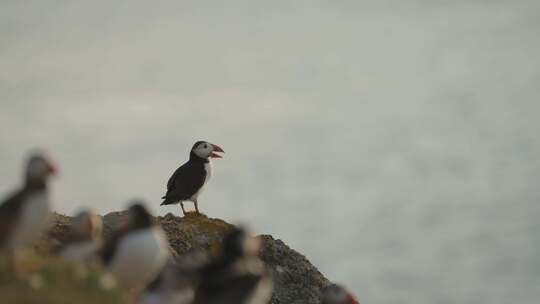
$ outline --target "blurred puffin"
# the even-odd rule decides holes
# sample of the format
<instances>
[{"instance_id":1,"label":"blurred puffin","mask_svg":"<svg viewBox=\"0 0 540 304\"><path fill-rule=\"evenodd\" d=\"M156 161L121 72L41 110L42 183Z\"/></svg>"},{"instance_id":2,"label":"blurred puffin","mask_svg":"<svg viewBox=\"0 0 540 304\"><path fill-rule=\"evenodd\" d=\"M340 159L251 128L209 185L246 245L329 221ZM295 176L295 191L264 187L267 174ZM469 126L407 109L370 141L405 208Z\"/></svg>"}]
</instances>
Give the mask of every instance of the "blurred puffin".
<instances>
[{"instance_id":1,"label":"blurred puffin","mask_svg":"<svg viewBox=\"0 0 540 304\"><path fill-rule=\"evenodd\" d=\"M272 280L262 261L257 257L261 242L257 239L249 236L245 230L240 228L234 228L224 239L222 252L215 260L202 267L200 271L200 281L195 292L194 304L214 304L221 303L258 304L269 303L271 298L272 290Z\"/></svg>"},{"instance_id":2,"label":"blurred puffin","mask_svg":"<svg viewBox=\"0 0 540 304\"><path fill-rule=\"evenodd\" d=\"M322 304L359 304L359 301L349 292L342 286L337 284L332 284L328 286L323 290L322 300Z\"/></svg>"},{"instance_id":3,"label":"blurred puffin","mask_svg":"<svg viewBox=\"0 0 540 304\"><path fill-rule=\"evenodd\" d=\"M56 173L57 170L53 163L42 153L38 152L31 155L27 161L23 187L16 191L1 203L0 208L0 249L2 249L14 252L29 245L41 237L41 232L48 228L49 220L50 206L47 183L49 178Z\"/></svg>"},{"instance_id":4,"label":"blurred puffin","mask_svg":"<svg viewBox=\"0 0 540 304\"><path fill-rule=\"evenodd\" d=\"M206 183L209 181L212 175L212 167L211 158L219 158L223 157L215 152L224 152L223 148L205 141L197 141L193 146L190 152L189 160L175 171L168 181L166 194L161 198L165 200L160 205L167 205L180 203L184 216L186 213L183 203L185 201L193 201L196 212L199 213L198 204L198 197Z\"/></svg>"},{"instance_id":5,"label":"blurred puffin","mask_svg":"<svg viewBox=\"0 0 540 304\"><path fill-rule=\"evenodd\" d=\"M140 201L134 201L127 211L127 221L124 226L114 233L112 237L106 242L101 251L101 258L105 266L116 278L123 285L129 288L142 287L154 279L159 273L168 260L169 254L168 243L165 234L159 225L154 225L152 221L152 217Z\"/></svg>"},{"instance_id":6,"label":"blurred puffin","mask_svg":"<svg viewBox=\"0 0 540 304\"><path fill-rule=\"evenodd\" d=\"M103 222L101 217L90 211L85 210L77 214L74 219L71 228L71 234L68 240L65 241L59 255L68 261L77 262L92 262L97 256L97 254L102 244L102 234Z\"/></svg>"},{"instance_id":7,"label":"blurred puffin","mask_svg":"<svg viewBox=\"0 0 540 304\"><path fill-rule=\"evenodd\" d=\"M193 303L195 289L199 280L198 270L207 260L206 255L191 253L182 256L180 259L170 260L169 261L155 280L148 285L138 300L136 304L189 304Z\"/></svg>"}]
</instances>

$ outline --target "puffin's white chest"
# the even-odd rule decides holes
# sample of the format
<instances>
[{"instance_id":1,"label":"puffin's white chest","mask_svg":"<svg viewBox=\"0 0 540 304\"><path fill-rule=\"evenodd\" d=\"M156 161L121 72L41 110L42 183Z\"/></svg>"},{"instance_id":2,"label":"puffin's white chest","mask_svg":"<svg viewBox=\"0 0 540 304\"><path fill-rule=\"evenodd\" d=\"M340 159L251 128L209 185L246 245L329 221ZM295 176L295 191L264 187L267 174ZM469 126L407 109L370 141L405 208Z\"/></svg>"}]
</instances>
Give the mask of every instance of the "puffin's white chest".
<instances>
[{"instance_id":1,"label":"puffin's white chest","mask_svg":"<svg viewBox=\"0 0 540 304\"><path fill-rule=\"evenodd\" d=\"M154 279L165 264L169 255L166 238L163 231L158 227L133 232L123 238L118 245L117 250L111 263L109 269L123 285L131 287L139 285L143 285Z\"/></svg>"},{"instance_id":2,"label":"puffin's white chest","mask_svg":"<svg viewBox=\"0 0 540 304\"><path fill-rule=\"evenodd\" d=\"M42 230L46 229L49 223L49 215L50 209L47 191L41 191L26 197L27 201L25 202L19 215L20 217L13 231L10 241L10 248L15 249L27 246L41 237Z\"/></svg>"},{"instance_id":3,"label":"puffin's white chest","mask_svg":"<svg viewBox=\"0 0 540 304\"><path fill-rule=\"evenodd\" d=\"M204 169L206 172L206 176L203 184L196 193L191 196L191 201L196 201L198 197L203 190L205 186L209 181L212 175L213 165L212 167L212 163L209 159L209 162L204 164Z\"/></svg>"},{"instance_id":4,"label":"puffin's white chest","mask_svg":"<svg viewBox=\"0 0 540 304\"><path fill-rule=\"evenodd\" d=\"M208 163L205 163L204 168L206 172L205 184L209 181L212 175L213 166L212 165L212 161L211 163L210 159Z\"/></svg>"}]
</instances>

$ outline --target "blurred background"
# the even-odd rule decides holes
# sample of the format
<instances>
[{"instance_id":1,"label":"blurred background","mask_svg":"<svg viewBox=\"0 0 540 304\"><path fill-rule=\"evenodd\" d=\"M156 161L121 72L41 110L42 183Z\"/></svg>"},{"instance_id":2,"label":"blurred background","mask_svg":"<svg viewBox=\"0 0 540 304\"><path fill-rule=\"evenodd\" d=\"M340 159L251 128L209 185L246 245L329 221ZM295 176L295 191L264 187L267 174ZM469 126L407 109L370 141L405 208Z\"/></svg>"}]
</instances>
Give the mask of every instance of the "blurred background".
<instances>
[{"instance_id":1,"label":"blurred background","mask_svg":"<svg viewBox=\"0 0 540 304\"><path fill-rule=\"evenodd\" d=\"M189 148L201 138L223 146L226 158L214 162L215 175L200 200L201 210L209 216L250 224L257 233L271 234L307 256L329 279L346 284L366 303L538 303L540 280L540 159L540 90L540 5L538 1L265 1L165 1L158 4L150 1L0 1L0 192L2 196L19 184L24 156L33 147L45 147L61 166L61 176L52 185L56 211L71 214L87 204L102 213L123 209L128 198L146 198L156 214L180 213L180 207L158 207L170 174L188 158Z\"/></svg>"}]
</instances>

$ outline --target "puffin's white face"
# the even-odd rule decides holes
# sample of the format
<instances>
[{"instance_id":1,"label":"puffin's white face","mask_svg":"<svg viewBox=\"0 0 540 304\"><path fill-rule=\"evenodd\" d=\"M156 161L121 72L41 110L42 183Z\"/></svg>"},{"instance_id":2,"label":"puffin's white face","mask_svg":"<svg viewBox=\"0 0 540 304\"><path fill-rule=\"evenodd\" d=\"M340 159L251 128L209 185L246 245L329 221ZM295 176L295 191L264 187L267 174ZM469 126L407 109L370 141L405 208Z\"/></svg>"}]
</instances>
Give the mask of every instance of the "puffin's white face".
<instances>
[{"instance_id":1,"label":"puffin's white face","mask_svg":"<svg viewBox=\"0 0 540 304\"><path fill-rule=\"evenodd\" d=\"M35 155L30 158L27 167L27 178L34 180L45 180L49 175L53 175L56 171L55 166L42 155Z\"/></svg>"},{"instance_id":2,"label":"puffin's white face","mask_svg":"<svg viewBox=\"0 0 540 304\"><path fill-rule=\"evenodd\" d=\"M206 142L202 141L197 144L192 150L197 156L201 158L205 158L205 159L210 157L213 158L222 158L222 156L214 152L224 152L222 148L216 145Z\"/></svg>"}]
</instances>

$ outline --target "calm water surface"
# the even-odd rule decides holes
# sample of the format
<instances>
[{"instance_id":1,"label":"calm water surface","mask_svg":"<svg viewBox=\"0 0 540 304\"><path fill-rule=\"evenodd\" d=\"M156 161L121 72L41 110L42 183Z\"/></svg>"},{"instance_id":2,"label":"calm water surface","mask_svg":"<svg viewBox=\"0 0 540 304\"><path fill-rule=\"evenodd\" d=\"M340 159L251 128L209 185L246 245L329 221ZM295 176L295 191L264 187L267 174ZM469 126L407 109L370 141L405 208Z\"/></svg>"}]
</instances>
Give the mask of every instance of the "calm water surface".
<instances>
[{"instance_id":1,"label":"calm water surface","mask_svg":"<svg viewBox=\"0 0 540 304\"><path fill-rule=\"evenodd\" d=\"M63 173L53 186L53 195L58 211L71 213L88 204L101 213L122 209L129 198L144 197L156 213L179 212L177 207L158 208L168 176L185 158L194 140L207 139L226 148L225 158L215 162L215 176L199 201L201 209L210 216L249 224L259 233L270 233L306 255L328 278L345 284L355 291L363 303L466 303L477 304L538 303L540 298L540 133L540 79L540 7L537 1L372 1L308 2L223 5L203 1L154 4L149 2L81 3L4 2L0 3L0 169L0 193L4 193L16 185L23 152L36 145L48 148L60 164Z\"/></svg>"}]
</instances>

